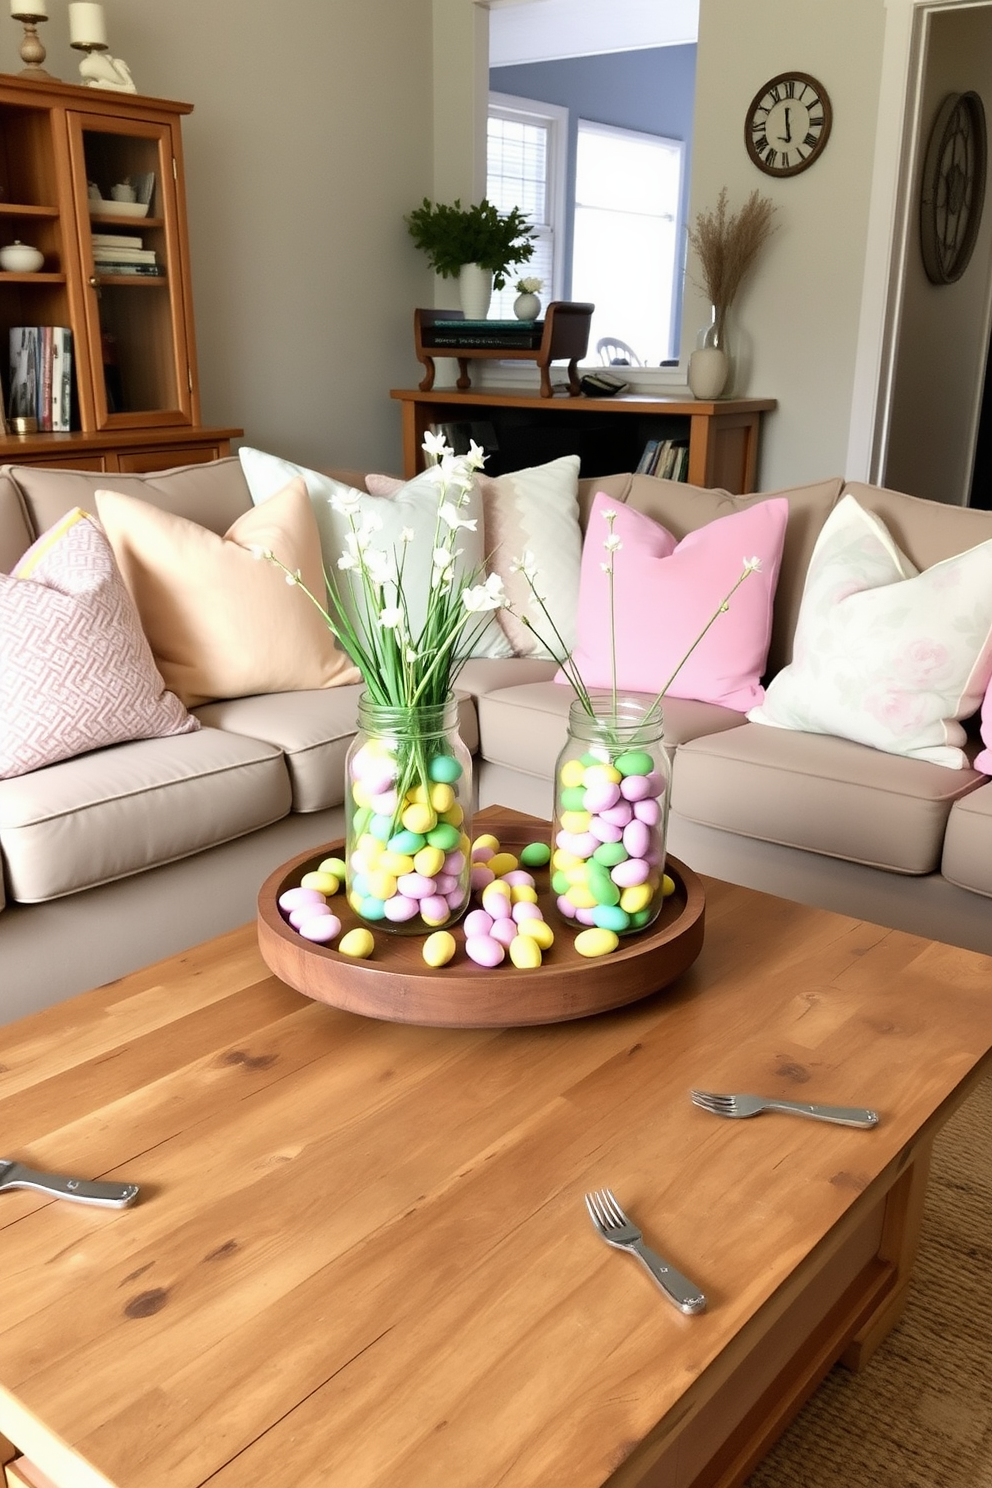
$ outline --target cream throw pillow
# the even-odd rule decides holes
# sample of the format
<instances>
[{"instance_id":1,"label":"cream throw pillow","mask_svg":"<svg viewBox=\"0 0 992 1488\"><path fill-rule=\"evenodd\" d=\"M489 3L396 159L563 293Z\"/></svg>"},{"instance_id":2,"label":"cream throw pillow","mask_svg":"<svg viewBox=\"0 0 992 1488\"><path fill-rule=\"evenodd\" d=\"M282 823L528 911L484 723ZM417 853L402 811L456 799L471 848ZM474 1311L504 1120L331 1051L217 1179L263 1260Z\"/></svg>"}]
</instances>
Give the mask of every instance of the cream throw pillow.
<instances>
[{"instance_id":1,"label":"cream throw pillow","mask_svg":"<svg viewBox=\"0 0 992 1488\"><path fill-rule=\"evenodd\" d=\"M303 481L293 480L267 503L242 515L223 536L136 498L109 491L95 493L98 511L165 682L189 708L213 700L277 692L325 688L360 681L359 673L335 641L317 610L299 589L289 586L278 567L253 555L253 546L273 551L292 572L299 569L305 584L321 599L324 593L318 532Z\"/></svg>"},{"instance_id":2,"label":"cream throw pillow","mask_svg":"<svg viewBox=\"0 0 992 1488\"><path fill-rule=\"evenodd\" d=\"M962 748L967 739L960 722L978 710L992 674L992 539L919 572L896 545L883 522L847 494L833 510L821 530L810 561L796 632L792 662L769 683L763 704L747 713L751 721L795 730L835 735L893 753L958 769L969 765Z\"/></svg>"},{"instance_id":3,"label":"cream throw pillow","mask_svg":"<svg viewBox=\"0 0 992 1488\"><path fill-rule=\"evenodd\" d=\"M404 590L414 636L422 629L430 594L435 530L438 510L438 487L427 471L403 483L387 497L360 492L328 476L247 446L238 451L253 503L263 505L294 476L304 479L318 525L325 569L340 579L336 561L345 549L345 539L350 530L349 519L331 506L331 497L342 493L354 498L357 523L370 515L378 524L373 546L385 552L403 553ZM476 488L461 515L476 522L476 530L461 529L457 545L461 552L458 571L467 579L472 573L484 573L485 545L482 499ZM470 653L475 657L507 658L513 653L496 620L492 618ZM339 593L346 603L351 595L348 581L339 584ZM414 533L414 540L404 545L400 537L406 528Z\"/></svg>"}]
</instances>

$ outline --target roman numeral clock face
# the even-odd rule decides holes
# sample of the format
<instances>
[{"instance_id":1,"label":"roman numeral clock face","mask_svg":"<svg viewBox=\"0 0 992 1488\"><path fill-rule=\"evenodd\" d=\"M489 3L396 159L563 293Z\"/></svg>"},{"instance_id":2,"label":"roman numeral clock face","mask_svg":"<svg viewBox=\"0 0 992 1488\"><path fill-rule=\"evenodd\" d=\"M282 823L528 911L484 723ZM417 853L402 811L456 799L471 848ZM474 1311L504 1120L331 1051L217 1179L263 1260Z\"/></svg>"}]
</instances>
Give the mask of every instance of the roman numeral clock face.
<instances>
[{"instance_id":1,"label":"roman numeral clock face","mask_svg":"<svg viewBox=\"0 0 992 1488\"><path fill-rule=\"evenodd\" d=\"M832 122L831 106L825 90L815 79L805 73L791 72L772 78L755 96L748 110L745 123L745 143L751 159L765 173L778 177L794 175L808 168L819 156L827 142Z\"/></svg>"}]
</instances>

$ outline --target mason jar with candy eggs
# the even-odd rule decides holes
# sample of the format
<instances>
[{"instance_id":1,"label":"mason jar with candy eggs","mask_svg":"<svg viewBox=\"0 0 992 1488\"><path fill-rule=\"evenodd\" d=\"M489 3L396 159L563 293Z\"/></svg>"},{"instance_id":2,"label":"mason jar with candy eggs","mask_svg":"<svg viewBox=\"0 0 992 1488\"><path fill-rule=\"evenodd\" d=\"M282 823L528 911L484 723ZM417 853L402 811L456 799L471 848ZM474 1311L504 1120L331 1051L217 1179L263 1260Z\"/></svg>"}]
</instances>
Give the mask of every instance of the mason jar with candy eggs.
<instances>
[{"instance_id":1,"label":"mason jar with candy eggs","mask_svg":"<svg viewBox=\"0 0 992 1488\"><path fill-rule=\"evenodd\" d=\"M605 692L590 692L591 713L577 697L570 707L567 739L556 765L552 834L551 885L560 917L577 928L600 927L624 936L646 929L655 921L662 907L671 765L663 743L663 717L651 697Z\"/></svg>"},{"instance_id":2,"label":"mason jar with candy eggs","mask_svg":"<svg viewBox=\"0 0 992 1488\"><path fill-rule=\"evenodd\" d=\"M442 703L409 708L378 705L364 692L358 707L359 729L348 751L345 764L346 890L349 905L360 919L381 929L424 934L451 926L467 908L470 896L472 772L471 757L459 733L457 700L451 695Z\"/></svg>"}]
</instances>

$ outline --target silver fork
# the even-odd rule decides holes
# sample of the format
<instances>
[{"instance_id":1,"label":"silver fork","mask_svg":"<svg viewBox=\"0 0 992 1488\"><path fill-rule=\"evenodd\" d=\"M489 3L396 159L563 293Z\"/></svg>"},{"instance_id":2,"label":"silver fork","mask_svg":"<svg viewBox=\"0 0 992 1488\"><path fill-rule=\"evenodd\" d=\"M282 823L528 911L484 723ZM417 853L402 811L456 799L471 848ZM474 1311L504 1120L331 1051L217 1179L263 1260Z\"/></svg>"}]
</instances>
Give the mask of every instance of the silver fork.
<instances>
[{"instance_id":1,"label":"silver fork","mask_svg":"<svg viewBox=\"0 0 992 1488\"><path fill-rule=\"evenodd\" d=\"M695 1284L676 1270L642 1242L642 1233L624 1213L611 1190L605 1189L585 1194L586 1207L597 1231L608 1244L632 1252L643 1264L670 1300L684 1313L691 1314L703 1311L706 1306L706 1299Z\"/></svg>"},{"instance_id":2,"label":"silver fork","mask_svg":"<svg viewBox=\"0 0 992 1488\"><path fill-rule=\"evenodd\" d=\"M695 1105L716 1115L733 1118L746 1118L768 1110L792 1113L832 1123L868 1129L878 1124L879 1116L872 1108L842 1107L818 1104L811 1104L744 1094L721 1094L693 1089L690 1095Z\"/></svg>"}]
</instances>

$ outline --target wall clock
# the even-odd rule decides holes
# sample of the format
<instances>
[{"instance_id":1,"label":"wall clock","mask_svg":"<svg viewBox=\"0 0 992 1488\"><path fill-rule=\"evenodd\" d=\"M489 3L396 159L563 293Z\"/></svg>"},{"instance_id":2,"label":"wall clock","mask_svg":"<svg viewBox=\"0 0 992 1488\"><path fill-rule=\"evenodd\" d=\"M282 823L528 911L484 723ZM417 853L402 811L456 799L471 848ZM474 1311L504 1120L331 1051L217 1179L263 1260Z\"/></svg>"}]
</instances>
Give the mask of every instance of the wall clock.
<instances>
[{"instance_id":1,"label":"wall clock","mask_svg":"<svg viewBox=\"0 0 992 1488\"><path fill-rule=\"evenodd\" d=\"M923 169L920 203L920 239L923 262L929 280L936 284L948 284L960 278L967 266L976 241L984 201L987 147L985 112L980 96L974 92L948 95L940 106L930 136Z\"/></svg>"},{"instance_id":2,"label":"wall clock","mask_svg":"<svg viewBox=\"0 0 992 1488\"><path fill-rule=\"evenodd\" d=\"M826 91L816 79L805 73L793 71L775 76L758 91L748 108L744 132L747 151L756 166L771 176L782 177L795 175L811 166L823 151L830 133L833 112Z\"/></svg>"}]
</instances>

